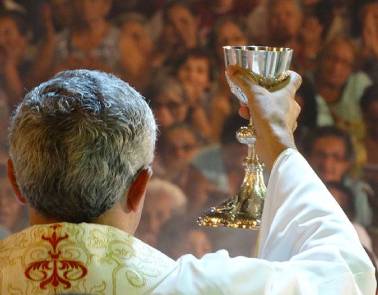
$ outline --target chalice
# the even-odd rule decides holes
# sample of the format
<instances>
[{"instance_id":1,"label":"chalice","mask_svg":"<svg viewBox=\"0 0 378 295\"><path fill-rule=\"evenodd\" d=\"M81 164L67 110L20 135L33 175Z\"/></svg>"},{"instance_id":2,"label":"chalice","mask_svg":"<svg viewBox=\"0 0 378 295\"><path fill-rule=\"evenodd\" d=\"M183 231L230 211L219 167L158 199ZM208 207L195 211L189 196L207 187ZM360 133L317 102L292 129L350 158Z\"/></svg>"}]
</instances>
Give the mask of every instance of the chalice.
<instances>
[{"instance_id":1,"label":"chalice","mask_svg":"<svg viewBox=\"0 0 378 295\"><path fill-rule=\"evenodd\" d=\"M255 149L256 137L256 133L253 124L253 119L251 116L248 126L240 128L236 133L236 137L239 142L248 146L248 153L243 163L245 175L238 193L234 196L226 200L219 205L212 207L196 220L200 226L206 226L217 227L222 226L234 228L257 229L260 227L266 189L263 176L263 165L259 160L258 156ZM289 74L288 72L292 58L293 50L289 48L258 46L224 46L225 66L237 65L245 70L245 74L249 76L255 83L264 87L270 91L274 91L284 86L289 79ZM243 104L247 105L248 99L239 87L227 78L231 91Z\"/></svg>"}]
</instances>

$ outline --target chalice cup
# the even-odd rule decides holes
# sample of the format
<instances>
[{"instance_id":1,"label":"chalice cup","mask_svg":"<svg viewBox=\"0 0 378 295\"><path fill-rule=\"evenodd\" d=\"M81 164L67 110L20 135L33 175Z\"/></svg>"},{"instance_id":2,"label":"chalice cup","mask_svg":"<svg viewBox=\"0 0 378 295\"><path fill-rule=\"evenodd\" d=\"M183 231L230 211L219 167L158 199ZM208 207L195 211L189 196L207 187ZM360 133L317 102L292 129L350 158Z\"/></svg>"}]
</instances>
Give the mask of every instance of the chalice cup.
<instances>
[{"instance_id":1,"label":"chalice cup","mask_svg":"<svg viewBox=\"0 0 378 295\"><path fill-rule=\"evenodd\" d=\"M226 200L219 205L211 208L197 219L198 225L216 227L223 226L232 228L259 229L261 222L263 208L266 189L263 174L263 164L260 163L255 149L256 133L253 124L253 119L251 116L248 126L240 128L236 133L236 137L239 142L248 146L248 153L243 162L245 175L239 191L236 195ZM244 69L246 74L257 84L262 86L270 91L274 91L283 87L289 79L289 74L288 72L292 58L293 50L289 48L258 46L224 46L225 66L237 65ZM248 99L239 87L227 78L231 91L242 103L247 105Z\"/></svg>"}]
</instances>

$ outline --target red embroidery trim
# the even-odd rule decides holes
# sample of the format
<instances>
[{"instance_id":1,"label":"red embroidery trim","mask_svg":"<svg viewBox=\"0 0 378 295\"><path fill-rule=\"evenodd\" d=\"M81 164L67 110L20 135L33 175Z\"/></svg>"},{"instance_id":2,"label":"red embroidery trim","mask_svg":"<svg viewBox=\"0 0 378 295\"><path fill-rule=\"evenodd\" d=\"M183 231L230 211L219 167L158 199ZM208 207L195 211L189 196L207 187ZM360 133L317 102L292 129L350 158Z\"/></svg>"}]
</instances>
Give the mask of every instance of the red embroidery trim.
<instances>
[{"instance_id":1,"label":"red embroidery trim","mask_svg":"<svg viewBox=\"0 0 378 295\"><path fill-rule=\"evenodd\" d=\"M66 239L68 239L69 235L58 236L56 230L62 225L56 224L51 226L53 232L51 236L49 237L42 235L42 239L48 242L52 246L52 250L48 251L50 259L37 261L30 263L26 269L24 274L29 280L40 282L40 289L46 289L47 285L51 284L55 288L62 284L66 290L71 287L70 281L79 280L87 275L88 271L82 262L73 260L60 259L61 251L58 251L57 248L60 242ZM79 274L68 277L73 270L79 270ZM39 273L39 277L35 275Z\"/></svg>"}]
</instances>

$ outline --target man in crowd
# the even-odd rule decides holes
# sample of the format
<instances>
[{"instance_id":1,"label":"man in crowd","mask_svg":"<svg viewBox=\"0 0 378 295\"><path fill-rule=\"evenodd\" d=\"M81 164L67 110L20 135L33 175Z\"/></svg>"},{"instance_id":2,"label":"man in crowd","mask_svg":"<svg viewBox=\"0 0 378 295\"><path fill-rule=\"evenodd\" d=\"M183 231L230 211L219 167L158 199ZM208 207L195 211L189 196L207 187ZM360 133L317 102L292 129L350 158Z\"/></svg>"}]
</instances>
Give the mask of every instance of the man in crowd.
<instances>
[{"instance_id":1,"label":"man in crowd","mask_svg":"<svg viewBox=\"0 0 378 295\"><path fill-rule=\"evenodd\" d=\"M360 180L353 178L350 173L354 163L355 155L352 141L348 133L334 126L328 126L315 129L310 133L304 143L304 150L309 163L321 179L325 182L336 182L346 186L351 190L354 196L354 204L356 212L355 221L365 226L369 226L372 219L372 214L368 200L368 193L370 190L367 184Z\"/></svg>"},{"instance_id":2,"label":"man in crowd","mask_svg":"<svg viewBox=\"0 0 378 295\"><path fill-rule=\"evenodd\" d=\"M258 149L261 157L271 171L261 229L260 259L242 257L230 258L225 250L209 254L198 260L193 255L186 255L175 261L132 236L139 222L144 200L146 186L151 175L150 164L153 159L156 131L156 125L152 112L141 96L127 84L113 76L95 71L81 70L63 72L32 90L18 108L11 125L10 144L9 176L19 200L29 203L30 222L33 226L0 242L0 294L20 293L27 294L101 293L111 294L309 294L374 294L376 285L373 267L361 246L355 232L340 208L300 154L296 150L292 133L300 110L293 97L300 84L300 77L291 72L291 82L280 90L272 93L254 84L243 75L238 67L228 69L229 78L240 87L249 98L249 105L241 107L240 112L244 117L251 111L259 138Z\"/></svg>"}]
</instances>

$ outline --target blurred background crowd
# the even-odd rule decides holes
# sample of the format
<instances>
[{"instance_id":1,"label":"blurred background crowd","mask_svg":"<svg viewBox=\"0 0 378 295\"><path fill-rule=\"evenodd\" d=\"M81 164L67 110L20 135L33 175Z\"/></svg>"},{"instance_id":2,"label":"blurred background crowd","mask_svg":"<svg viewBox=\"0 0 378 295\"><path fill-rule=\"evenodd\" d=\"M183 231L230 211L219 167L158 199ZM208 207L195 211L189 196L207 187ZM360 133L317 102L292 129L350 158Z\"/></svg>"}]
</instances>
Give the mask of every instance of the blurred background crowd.
<instances>
[{"instance_id":1,"label":"blurred background crowd","mask_svg":"<svg viewBox=\"0 0 378 295\"><path fill-rule=\"evenodd\" d=\"M355 226L362 243L371 253L378 252L378 2L358 0L201 0L172 1L164 0L2 0L0 11L0 146L0 235L4 237L27 226L27 212L15 199L6 178L7 144L7 129L10 115L27 91L61 70L79 68L96 69L113 73L127 81L147 98L156 116L160 129L155 160L153 164L154 176L148 189L144 213L136 236L174 257L189 252L199 257L208 251L226 248L233 255L255 256L257 231L201 228L195 224L196 217L209 207L236 193L244 176L242 161L246 154L246 148L235 140L235 130L248 123L237 115L238 102L231 94L224 75L222 45L264 45L289 47L294 49L292 68L301 74L304 80L296 98L303 109L295 135L298 146Z\"/></svg>"}]
</instances>

